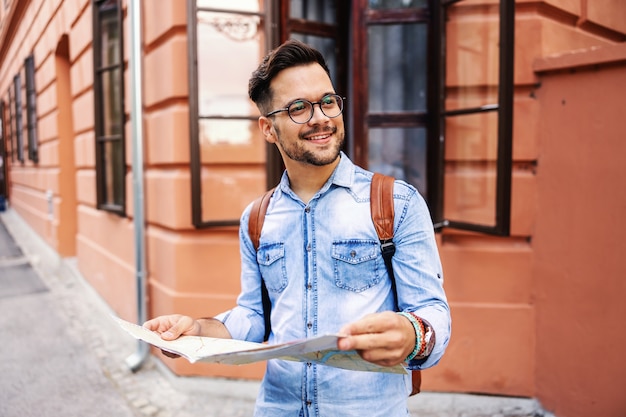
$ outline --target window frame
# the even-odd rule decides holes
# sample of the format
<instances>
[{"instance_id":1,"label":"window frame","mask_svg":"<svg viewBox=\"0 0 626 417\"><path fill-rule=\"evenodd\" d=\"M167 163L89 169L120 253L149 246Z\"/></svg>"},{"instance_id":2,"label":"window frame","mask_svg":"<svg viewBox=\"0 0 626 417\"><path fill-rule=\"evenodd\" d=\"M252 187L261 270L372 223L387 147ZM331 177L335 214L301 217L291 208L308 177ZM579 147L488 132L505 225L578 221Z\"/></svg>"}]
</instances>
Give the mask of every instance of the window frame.
<instances>
[{"instance_id":1,"label":"window frame","mask_svg":"<svg viewBox=\"0 0 626 417\"><path fill-rule=\"evenodd\" d=\"M5 117L6 126L5 127L5 142L10 148L11 162L15 162L15 145L14 138L15 136L13 132L14 131L13 122L14 121L13 112L12 84L7 91L7 101L5 105L5 116L8 112L8 117Z\"/></svg>"},{"instance_id":2,"label":"window frame","mask_svg":"<svg viewBox=\"0 0 626 417\"><path fill-rule=\"evenodd\" d=\"M14 76L13 81L14 112L15 129L14 133L16 143L17 157L18 161L24 163L23 131L22 108L21 79L20 72Z\"/></svg>"},{"instance_id":3,"label":"window frame","mask_svg":"<svg viewBox=\"0 0 626 417\"><path fill-rule=\"evenodd\" d=\"M0 99L0 158L2 161L2 166L0 166L0 170L2 174L0 181L0 196L8 197L8 182L7 178L8 172L8 165L6 143L6 130L7 128L6 123L5 110L6 108L4 99Z\"/></svg>"},{"instance_id":4,"label":"window frame","mask_svg":"<svg viewBox=\"0 0 626 417\"><path fill-rule=\"evenodd\" d=\"M122 216L126 216L126 153L125 132L126 114L124 98L124 73L125 65L124 61L123 12L121 1L117 0L115 14L119 32L119 54L118 63L102 67L101 60L102 45L98 42L93 42L94 78L94 135L96 159L95 164L96 178L97 209L108 211ZM118 99L121 107L120 133L108 136L104 135L104 116L103 99L104 93L103 88L102 75L119 69L119 76L117 80L119 87L119 95ZM120 185L119 200L112 203L106 201L106 181L107 169L118 169L124 175ZM121 142L121 164L117 166L105 163L103 149L107 142L115 142ZM106 12L101 12L100 5L108 0L92 0L93 22L93 32L95 41L102 39L102 33L100 29L100 24L102 17Z\"/></svg>"},{"instance_id":5,"label":"window frame","mask_svg":"<svg viewBox=\"0 0 626 417\"><path fill-rule=\"evenodd\" d=\"M440 78L438 84L437 105L434 109L433 118L438 121L433 129L429 145L434 147L429 154L429 163L433 164L431 173L434 187L439 192L435 195L429 195L428 201L433 219L437 229L445 227L507 237L510 233L513 124L515 7L515 0L500 0L499 45L498 104L450 111L445 111L446 78L445 74L446 64L446 8L465 0L441 0L433 10L433 20L434 28L440 35L436 37L433 47L440 52L438 61ZM443 215L444 207L445 143L445 122L447 117L471 114L477 114L496 111L498 119L497 144L495 222L493 226L446 219Z\"/></svg>"},{"instance_id":6,"label":"window frame","mask_svg":"<svg viewBox=\"0 0 626 417\"><path fill-rule=\"evenodd\" d=\"M202 216L202 196L203 192L201 176L202 166L200 145L199 140L200 130L198 64L198 38L197 34L198 26L197 11L205 11L235 14L249 16L258 16L261 20L261 24L265 23L272 12L271 1L265 6L265 10L258 12L224 9L198 8L196 0L187 0L187 37L188 75L189 95L188 99L189 111L189 137L190 159L190 172L192 223L197 228L237 226L241 223L238 215L232 219L212 220L204 220ZM256 121L258 117L250 117L250 121ZM270 43L266 42L266 49L270 47ZM239 116L233 119L244 119Z\"/></svg>"},{"instance_id":7,"label":"window frame","mask_svg":"<svg viewBox=\"0 0 626 417\"><path fill-rule=\"evenodd\" d=\"M34 57L31 53L24 62L26 83L26 106L27 116L26 120L27 124L28 146L28 158L35 163L38 163L39 159L38 150L37 125L36 101L35 72Z\"/></svg>"}]
</instances>

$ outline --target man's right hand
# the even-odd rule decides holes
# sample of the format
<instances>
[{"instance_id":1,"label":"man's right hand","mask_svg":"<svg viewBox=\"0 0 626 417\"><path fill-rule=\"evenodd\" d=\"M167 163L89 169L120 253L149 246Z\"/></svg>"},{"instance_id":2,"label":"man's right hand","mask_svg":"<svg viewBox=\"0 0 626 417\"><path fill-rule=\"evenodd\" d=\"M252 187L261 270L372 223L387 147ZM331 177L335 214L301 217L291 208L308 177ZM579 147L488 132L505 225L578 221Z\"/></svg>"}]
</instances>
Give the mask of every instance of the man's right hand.
<instances>
[{"instance_id":1,"label":"man's right hand","mask_svg":"<svg viewBox=\"0 0 626 417\"><path fill-rule=\"evenodd\" d=\"M196 336L201 336L202 327L200 323L191 317L178 314L171 315L166 315L155 318L145 322L142 326L159 334L163 340L173 340L183 335Z\"/></svg>"},{"instance_id":2,"label":"man's right hand","mask_svg":"<svg viewBox=\"0 0 626 417\"><path fill-rule=\"evenodd\" d=\"M205 318L195 319L188 316L177 314L160 316L145 322L142 326L159 334L163 340L174 340L181 336L199 336L230 339L232 337L227 329L222 322L214 318Z\"/></svg>"},{"instance_id":3,"label":"man's right hand","mask_svg":"<svg viewBox=\"0 0 626 417\"><path fill-rule=\"evenodd\" d=\"M191 317L177 314L169 315L160 316L145 322L142 327L157 333L165 340L172 340L176 339L182 335L200 335L201 327L200 323ZM179 355L164 350L160 350L164 355L173 358L179 358Z\"/></svg>"}]
</instances>

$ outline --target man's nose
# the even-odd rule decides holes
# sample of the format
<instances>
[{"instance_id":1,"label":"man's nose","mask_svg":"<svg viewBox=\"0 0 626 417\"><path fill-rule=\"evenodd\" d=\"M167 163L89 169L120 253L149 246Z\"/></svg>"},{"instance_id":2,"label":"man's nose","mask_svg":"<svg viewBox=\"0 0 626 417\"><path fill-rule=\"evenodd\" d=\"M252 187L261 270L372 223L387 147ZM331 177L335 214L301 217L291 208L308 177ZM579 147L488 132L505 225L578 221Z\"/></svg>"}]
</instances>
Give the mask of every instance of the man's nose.
<instances>
[{"instance_id":1,"label":"man's nose","mask_svg":"<svg viewBox=\"0 0 626 417\"><path fill-rule=\"evenodd\" d=\"M323 122L330 118L323 112L321 105L321 103L315 103L312 107L312 111L313 113L311 118L312 119L308 122L312 124Z\"/></svg>"}]
</instances>

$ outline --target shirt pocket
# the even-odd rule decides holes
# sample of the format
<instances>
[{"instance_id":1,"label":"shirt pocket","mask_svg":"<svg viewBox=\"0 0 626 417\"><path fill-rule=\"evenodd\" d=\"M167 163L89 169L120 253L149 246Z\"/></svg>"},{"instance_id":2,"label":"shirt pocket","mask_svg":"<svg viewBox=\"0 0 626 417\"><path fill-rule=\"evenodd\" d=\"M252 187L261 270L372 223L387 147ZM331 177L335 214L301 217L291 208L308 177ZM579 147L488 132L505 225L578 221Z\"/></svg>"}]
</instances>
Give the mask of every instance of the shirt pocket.
<instances>
[{"instance_id":1,"label":"shirt pocket","mask_svg":"<svg viewBox=\"0 0 626 417\"><path fill-rule=\"evenodd\" d=\"M268 290L274 292L280 292L284 290L287 284L284 243L272 243L261 246L257 252L257 261L263 279Z\"/></svg>"},{"instance_id":2,"label":"shirt pocket","mask_svg":"<svg viewBox=\"0 0 626 417\"><path fill-rule=\"evenodd\" d=\"M334 277L336 286L340 288L356 292L361 292L378 284L381 280L381 274L380 270L382 259L379 242L370 240L347 240L345 241L334 241L332 247L332 255L334 266Z\"/></svg>"}]
</instances>

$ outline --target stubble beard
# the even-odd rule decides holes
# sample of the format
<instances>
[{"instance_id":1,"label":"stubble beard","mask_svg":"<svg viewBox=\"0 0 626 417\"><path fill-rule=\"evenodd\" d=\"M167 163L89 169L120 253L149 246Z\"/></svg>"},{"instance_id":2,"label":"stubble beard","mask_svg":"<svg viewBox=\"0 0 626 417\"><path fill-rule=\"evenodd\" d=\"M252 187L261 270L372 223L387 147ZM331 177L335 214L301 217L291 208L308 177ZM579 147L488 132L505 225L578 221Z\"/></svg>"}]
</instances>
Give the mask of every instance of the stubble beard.
<instances>
[{"instance_id":1,"label":"stubble beard","mask_svg":"<svg viewBox=\"0 0 626 417\"><path fill-rule=\"evenodd\" d=\"M331 164L338 158L345 139L345 132L342 131L337 137L336 141L328 145L329 148L322 151L313 151L306 149L305 140L301 134L298 141L292 144L288 144L282 139L280 131L276 128L277 140L286 156L295 161L317 166L323 166ZM327 133L337 134L337 128L335 127L331 130L326 130L318 132L319 133L329 132Z\"/></svg>"}]
</instances>

